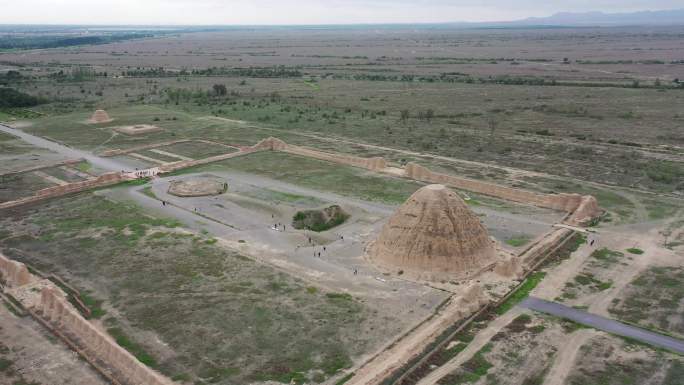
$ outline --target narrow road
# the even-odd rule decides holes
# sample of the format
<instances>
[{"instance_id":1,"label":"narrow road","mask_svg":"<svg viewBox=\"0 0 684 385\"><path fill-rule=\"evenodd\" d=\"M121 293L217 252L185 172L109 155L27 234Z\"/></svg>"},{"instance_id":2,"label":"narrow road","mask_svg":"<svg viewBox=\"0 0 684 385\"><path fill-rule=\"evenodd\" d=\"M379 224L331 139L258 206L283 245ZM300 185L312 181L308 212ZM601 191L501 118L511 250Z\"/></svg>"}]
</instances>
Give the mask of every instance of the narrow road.
<instances>
[{"instance_id":1,"label":"narrow road","mask_svg":"<svg viewBox=\"0 0 684 385\"><path fill-rule=\"evenodd\" d=\"M644 343L663 348L679 353L684 354L684 341L629 325L604 317L592 314L557 303L533 297L528 297L519 304L519 306L560 317L613 334L634 339Z\"/></svg>"},{"instance_id":2,"label":"narrow road","mask_svg":"<svg viewBox=\"0 0 684 385\"><path fill-rule=\"evenodd\" d=\"M2 124L0 124L0 131L13 135L34 146L50 150L72 159L83 158L96 167L108 171L120 171L126 169L130 169L130 166L109 158L103 158L95 155L90 152L76 149L48 140Z\"/></svg>"}]
</instances>

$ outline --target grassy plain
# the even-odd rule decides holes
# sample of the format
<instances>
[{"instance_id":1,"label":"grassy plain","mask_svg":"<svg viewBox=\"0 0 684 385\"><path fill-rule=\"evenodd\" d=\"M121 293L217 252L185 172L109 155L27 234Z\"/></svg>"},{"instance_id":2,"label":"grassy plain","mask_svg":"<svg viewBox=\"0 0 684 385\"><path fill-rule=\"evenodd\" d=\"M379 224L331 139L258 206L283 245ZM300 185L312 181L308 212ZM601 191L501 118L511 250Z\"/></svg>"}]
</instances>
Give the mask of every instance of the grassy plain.
<instances>
[{"instance_id":1,"label":"grassy plain","mask_svg":"<svg viewBox=\"0 0 684 385\"><path fill-rule=\"evenodd\" d=\"M28 263L46 272L53 272L65 278L78 287L89 290L91 297L104 299L104 323L120 344L133 352L142 361L173 377L189 379L198 383L218 383L223 384L270 380L285 382L321 382L352 364L354 359L371 347L379 337L378 332L388 320L349 295L311 288L309 284L219 246L212 239L183 231L174 220L147 216L138 209L91 194L81 195L16 211L2 220L2 227L20 236L4 240L2 246L9 256Z\"/></svg>"}]
</instances>

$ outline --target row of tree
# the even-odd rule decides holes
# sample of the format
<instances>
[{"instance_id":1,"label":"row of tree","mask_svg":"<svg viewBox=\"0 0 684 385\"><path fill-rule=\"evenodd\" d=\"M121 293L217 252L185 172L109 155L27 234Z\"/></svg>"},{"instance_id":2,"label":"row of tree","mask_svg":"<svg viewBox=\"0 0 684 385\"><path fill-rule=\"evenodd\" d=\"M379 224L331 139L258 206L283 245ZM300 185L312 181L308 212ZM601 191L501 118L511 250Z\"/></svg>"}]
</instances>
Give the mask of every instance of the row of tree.
<instances>
[{"instance_id":1,"label":"row of tree","mask_svg":"<svg viewBox=\"0 0 684 385\"><path fill-rule=\"evenodd\" d=\"M0 108L15 108L30 107L38 105L43 103L46 101L44 99L21 92L13 88L5 87L0 87Z\"/></svg>"}]
</instances>

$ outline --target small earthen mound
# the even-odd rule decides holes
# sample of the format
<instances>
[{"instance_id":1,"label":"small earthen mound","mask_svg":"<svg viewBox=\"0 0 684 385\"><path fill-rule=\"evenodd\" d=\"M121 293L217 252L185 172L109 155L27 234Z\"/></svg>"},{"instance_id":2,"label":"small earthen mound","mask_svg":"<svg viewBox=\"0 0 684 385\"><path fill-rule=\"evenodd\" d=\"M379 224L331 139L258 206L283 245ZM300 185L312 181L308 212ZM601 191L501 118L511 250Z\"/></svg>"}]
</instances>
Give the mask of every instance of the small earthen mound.
<instances>
[{"instance_id":1,"label":"small earthen mound","mask_svg":"<svg viewBox=\"0 0 684 385\"><path fill-rule=\"evenodd\" d=\"M442 185L429 185L415 192L397 211L383 228L378 238L370 248L368 254L372 262L382 269L395 273L402 272L412 277L431 280L454 280L471 278L495 264L498 258L494 241L489 237L488 232L477 217L457 194Z\"/></svg>"},{"instance_id":2,"label":"small earthen mound","mask_svg":"<svg viewBox=\"0 0 684 385\"><path fill-rule=\"evenodd\" d=\"M193 197L219 195L225 193L228 187L226 183L220 180L208 178L196 178L192 179L179 181L171 181L168 191L169 194L181 197Z\"/></svg>"},{"instance_id":3,"label":"small earthen mound","mask_svg":"<svg viewBox=\"0 0 684 385\"><path fill-rule=\"evenodd\" d=\"M94 112L89 121L89 123L96 124L107 123L113 121L105 110L99 109Z\"/></svg>"},{"instance_id":4,"label":"small earthen mound","mask_svg":"<svg viewBox=\"0 0 684 385\"><path fill-rule=\"evenodd\" d=\"M293 227L297 229L306 229L318 232L325 231L344 223L350 216L338 205L333 205L320 210L309 210L297 212L293 218Z\"/></svg>"},{"instance_id":5,"label":"small earthen mound","mask_svg":"<svg viewBox=\"0 0 684 385\"><path fill-rule=\"evenodd\" d=\"M114 127L113 130L120 133L128 135L138 135L155 132L163 130L161 128L153 125L143 124L138 125Z\"/></svg>"}]
</instances>

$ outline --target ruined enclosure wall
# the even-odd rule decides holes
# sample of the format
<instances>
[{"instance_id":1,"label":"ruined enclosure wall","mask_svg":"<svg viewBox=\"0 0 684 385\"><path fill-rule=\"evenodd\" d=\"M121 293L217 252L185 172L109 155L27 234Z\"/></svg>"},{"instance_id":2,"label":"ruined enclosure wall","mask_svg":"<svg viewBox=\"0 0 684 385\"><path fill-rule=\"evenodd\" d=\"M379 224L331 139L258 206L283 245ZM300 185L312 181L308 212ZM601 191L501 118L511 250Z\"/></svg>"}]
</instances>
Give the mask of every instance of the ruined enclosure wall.
<instances>
[{"instance_id":1,"label":"ruined enclosure wall","mask_svg":"<svg viewBox=\"0 0 684 385\"><path fill-rule=\"evenodd\" d=\"M598 202L594 196L586 195L582 196L578 206L565 221L569 224L574 225L586 225L590 223L601 214L602 211L598 205Z\"/></svg>"},{"instance_id":2,"label":"ruined enclosure wall","mask_svg":"<svg viewBox=\"0 0 684 385\"><path fill-rule=\"evenodd\" d=\"M34 279L33 275L29 272L28 268L22 263L11 260L0 254L0 277L5 285L9 287L16 287L26 285L32 283Z\"/></svg>"},{"instance_id":3,"label":"ruined enclosure wall","mask_svg":"<svg viewBox=\"0 0 684 385\"><path fill-rule=\"evenodd\" d=\"M543 194L494 184L435 172L415 163L408 163L405 168L406 177L424 182L445 184L457 188L511 201L572 213L569 218L569 222L576 225L585 224L601 213L595 198L591 196L584 196L577 194Z\"/></svg>"},{"instance_id":4,"label":"ruined enclosure wall","mask_svg":"<svg viewBox=\"0 0 684 385\"><path fill-rule=\"evenodd\" d=\"M281 140L276 138L271 137L261 141L252 148L259 150L265 150L280 151L289 153L332 162L349 165L374 171L384 170L387 166L385 159L381 157L366 158L349 155L345 155L325 152L305 147L297 146L288 144Z\"/></svg>"},{"instance_id":5,"label":"ruined enclosure wall","mask_svg":"<svg viewBox=\"0 0 684 385\"><path fill-rule=\"evenodd\" d=\"M242 149L241 151L218 155L203 159L182 161L170 163L165 164L158 167L160 173L167 173L195 166L207 164L224 160L236 157L241 156L254 152L259 151L253 147L246 149Z\"/></svg>"},{"instance_id":6,"label":"ruined enclosure wall","mask_svg":"<svg viewBox=\"0 0 684 385\"><path fill-rule=\"evenodd\" d=\"M50 164L45 164L33 166L24 169L13 171L8 172L0 175L0 177L5 177L17 175L30 172L51 168L63 166L72 166L81 162L84 159L69 159L67 160Z\"/></svg>"},{"instance_id":7,"label":"ruined enclosure wall","mask_svg":"<svg viewBox=\"0 0 684 385\"><path fill-rule=\"evenodd\" d=\"M283 151L290 153L309 157L321 160L329 161L337 163L349 165L374 171L379 171L387 167L386 162L382 157L364 158L347 155L342 155L322 152L304 147L294 146L289 146Z\"/></svg>"},{"instance_id":8,"label":"ruined enclosure wall","mask_svg":"<svg viewBox=\"0 0 684 385\"><path fill-rule=\"evenodd\" d=\"M173 385L174 382L141 363L130 353L117 344L111 337L98 329L80 314L67 299L63 291L48 280L43 280L31 274L27 267L22 263L11 260L0 254L0 276L5 285L5 290L15 294L19 292L25 292L17 297L23 306L28 309L30 313L64 340L99 371L113 383L131 385ZM37 286L42 288L41 292L36 291Z\"/></svg>"},{"instance_id":9,"label":"ruined enclosure wall","mask_svg":"<svg viewBox=\"0 0 684 385\"><path fill-rule=\"evenodd\" d=\"M0 203L0 209L5 209L31 203L64 195L83 191L98 187L106 186L118 183L123 181L130 180L130 178L117 172L111 172L88 180L50 187L43 189L37 191L34 195L16 200Z\"/></svg>"},{"instance_id":10,"label":"ruined enclosure wall","mask_svg":"<svg viewBox=\"0 0 684 385\"><path fill-rule=\"evenodd\" d=\"M545 234L543 238L538 241L533 245L522 253L519 258L527 271L534 266L537 262L541 260L550 253L562 246L569 237L574 233L572 230L564 228L558 228Z\"/></svg>"},{"instance_id":11,"label":"ruined enclosure wall","mask_svg":"<svg viewBox=\"0 0 684 385\"><path fill-rule=\"evenodd\" d=\"M423 166L410 162L405 166L404 177L428 183L441 184L502 199L570 213L565 222L572 225L585 225L601 213L595 198L587 195L560 193L562 194L544 194L451 175L434 172ZM250 149L257 151L268 150L284 152L367 169L373 171L383 171L387 166L385 159L381 157L367 158L323 152L305 147L290 145L278 138L270 137L259 142Z\"/></svg>"},{"instance_id":12,"label":"ruined enclosure wall","mask_svg":"<svg viewBox=\"0 0 684 385\"><path fill-rule=\"evenodd\" d=\"M113 377L121 384L169 385L174 384L171 380L157 373L141 363L130 353L117 344L113 339L95 327L81 316L66 299L60 289L45 287L40 294L40 300L34 310L39 314L45 322L53 327L65 337L74 339L73 343L81 349L86 354L90 354L111 368Z\"/></svg>"}]
</instances>

